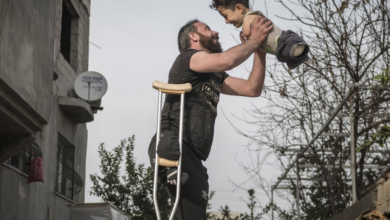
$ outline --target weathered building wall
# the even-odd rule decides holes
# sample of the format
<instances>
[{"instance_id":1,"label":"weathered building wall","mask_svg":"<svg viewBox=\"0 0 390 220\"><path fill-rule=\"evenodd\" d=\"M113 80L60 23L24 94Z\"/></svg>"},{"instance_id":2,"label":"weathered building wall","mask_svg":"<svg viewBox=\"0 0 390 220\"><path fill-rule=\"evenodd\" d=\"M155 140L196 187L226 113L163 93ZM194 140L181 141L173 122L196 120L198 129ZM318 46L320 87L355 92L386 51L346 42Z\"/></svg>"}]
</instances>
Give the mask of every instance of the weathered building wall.
<instances>
[{"instance_id":1,"label":"weathered building wall","mask_svg":"<svg viewBox=\"0 0 390 220\"><path fill-rule=\"evenodd\" d=\"M1 0L0 5L1 10L0 19L0 121L0 157L0 163L8 157L23 148L23 146L32 142L35 138L36 132L42 131L44 126L48 123L48 118L50 113L54 63L54 33L55 23L53 19L55 15L55 2L48 0L37 1L7 0Z\"/></svg>"},{"instance_id":2,"label":"weathered building wall","mask_svg":"<svg viewBox=\"0 0 390 220\"><path fill-rule=\"evenodd\" d=\"M365 192L365 196L357 201L357 202L350 207L347 208L340 213L330 219L332 220L354 220L360 218L361 215L375 210L379 211L380 213L384 213L390 211L390 173L386 173L382 178L372 185L368 187Z\"/></svg>"},{"instance_id":3,"label":"weathered building wall","mask_svg":"<svg viewBox=\"0 0 390 220\"><path fill-rule=\"evenodd\" d=\"M73 90L74 81L79 74L88 70L89 18L90 0L0 0L0 29L0 48L0 220L43 220L48 219L69 220L69 211L67 205L73 203L83 203L85 190L82 183L85 182L86 174L87 131L86 122L93 120L93 112L89 104L75 97ZM28 175L13 167L9 158L28 148L32 142L42 151L44 176L44 182L27 183ZM61 46L63 30L63 10L65 6L70 13L70 27L69 57L63 55L64 50ZM61 185L59 175L61 168L63 176L74 181L72 175L76 175L82 180L81 187L76 191L73 187L71 196L59 191ZM74 150L71 157L72 171L71 177L61 167L65 164L59 163L60 147L60 138L69 148ZM69 114L68 109L74 107L64 106L69 101L76 103L82 103L76 108L82 108L91 115L87 120L79 117L75 120L74 116ZM68 193L68 186L64 185L64 189Z\"/></svg>"},{"instance_id":4,"label":"weathered building wall","mask_svg":"<svg viewBox=\"0 0 390 220\"><path fill-rule=\"evenodd\" d=\"M38 1L28 0L2 0L0 4L1 12L0 19L0 26L5 28L1 30L0 53L0 80L9 86L45 120L47 121L50 113L51 89L53 80L54 50L54 33L55 23L53 19L48 18L55 18L55 2L51 0L42 0Z\"/></svg>"},{"instance_id":5,"label":"weathered building wall","mask_svg":"<svg viewBox=\"0 0 390 220\"><path fill-rule=\"evenodd\" d=\"M75 170L85 181L85 167L87 139L87 131L83 124L73 124L66 120L58 106L57 98L53 96L52 108L58 110L51 113L49 123L44 132L37 136L36 142L42 150L44 161L44 183L40 182L27 183L29 177L5 165L0 165L0 215L2 220L46 220L50 214L51 219L62 220L69 220L69 211L67 207L68 204L84 202L84 187L80 193L75 194L73 200L67 198L56 193L57 155L57 145L59 133L68 139L75 147Z\"/></svg>"}]
</instances>

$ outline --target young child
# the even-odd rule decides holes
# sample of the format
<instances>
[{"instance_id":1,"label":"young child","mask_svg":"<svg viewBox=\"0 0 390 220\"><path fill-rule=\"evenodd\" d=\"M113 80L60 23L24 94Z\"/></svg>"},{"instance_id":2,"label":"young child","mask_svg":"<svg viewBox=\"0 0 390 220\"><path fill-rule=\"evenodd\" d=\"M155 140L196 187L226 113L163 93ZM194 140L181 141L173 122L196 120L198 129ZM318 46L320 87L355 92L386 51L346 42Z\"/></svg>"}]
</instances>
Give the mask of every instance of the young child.
<instances>
[{"instance_id":1,"label":"young child","mask_svg":"<svg viewBox=\"0 0 390 220\"><path fill-rule=\"evenodd\" d=\"M297 67L305 61L309 59L308 55L309 51L309 45L297 34L291 30L283 31L274 24L273 23L274 28L268 35L267 40L258 48L265 52L276 55L278 61L285 62L290 69L293 69ZM212 0L211 8L217 10L225 20L226 23L234 25L237 28L242 27L242 30L240 34L240 38L243 43L250 35L251 26L256 18L260 16L266 17L259 11L251 11L249 7L249 0Z\"/></svg>"}]
</instances>

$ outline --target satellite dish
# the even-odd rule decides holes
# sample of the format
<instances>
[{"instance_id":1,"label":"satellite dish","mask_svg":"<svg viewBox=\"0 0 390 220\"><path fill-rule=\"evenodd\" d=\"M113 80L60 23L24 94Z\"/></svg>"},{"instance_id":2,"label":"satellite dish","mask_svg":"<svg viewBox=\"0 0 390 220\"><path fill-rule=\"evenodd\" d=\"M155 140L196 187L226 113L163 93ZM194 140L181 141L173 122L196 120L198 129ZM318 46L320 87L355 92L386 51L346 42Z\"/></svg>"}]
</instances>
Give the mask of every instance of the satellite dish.
<instances>
[{"instance_id":1,"label":"satellite dish","mask_svg":"<svg viewBox=\"0 0 390 220\"><path fill-rule=\"evenodd\" d=\"M103 97L105 94L107 90L108 85L106 80L104 76L101 74L97 72L92 71L88 71L80 74L77 77L74 84L75 94L76 92L77 96L84 100L89 101L94 101L99 99Z\"/></svg>"}]
</instances>

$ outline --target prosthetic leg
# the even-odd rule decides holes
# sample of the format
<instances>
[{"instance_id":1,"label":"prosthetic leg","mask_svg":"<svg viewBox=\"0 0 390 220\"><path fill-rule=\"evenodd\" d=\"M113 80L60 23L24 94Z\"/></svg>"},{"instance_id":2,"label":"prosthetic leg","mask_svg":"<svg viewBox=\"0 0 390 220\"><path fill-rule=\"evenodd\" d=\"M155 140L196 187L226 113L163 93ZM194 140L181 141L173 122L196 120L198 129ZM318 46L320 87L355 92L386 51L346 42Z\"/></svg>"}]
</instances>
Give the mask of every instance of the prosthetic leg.
<instances>
[{"instance_id":1,"label":"prosthetic leg","mask_svg":"<svg viewBox=\"0 0 390 220\"><path fill-rule=\"evenodd\" d=\"M161 220L159 208L157 200L157 192L158 170L158 166L169 167L177 167L177 172L176 197L172 211L169 220L173 220L177 209L179 204L180 193L181 185L181 176L182 162L181 164L182 156L183 125L184 113L184 101L185 93L192 90L191 84L188 83L184 84L168 84L162 83L158 81L154 81L152 85L154 89L158 90L158 116L156 140L156 149L154 163L154 173L153 196L154 204L156 212L157 219ZM157 150L160 137L161 122L162 100L162 93L177 95L181 95L180 110L180 114L179 137L179 146L180 154L179 161L173 161L162 158L158 156Z\"/></svg>"},{"instance_id":2,"label":"prosthetic leg","mask_svg":"<svg viewBox=\"0 0 390 220\"><path fill-rule=\"evenodd\" d=\"M282 35L282 31L279 27L274 24L273 25L274 27L268 35L265 41L261 44L259 48L263 51L274 55L276 54L279 37ZM304 51L306 46L301 44L296 44L293 48L291 53L292 57L299 57ZM266 17L261 11L250 11L252 12L248 12L245 16L250 15L256 15Z\"/></svg>"}]
</instances>

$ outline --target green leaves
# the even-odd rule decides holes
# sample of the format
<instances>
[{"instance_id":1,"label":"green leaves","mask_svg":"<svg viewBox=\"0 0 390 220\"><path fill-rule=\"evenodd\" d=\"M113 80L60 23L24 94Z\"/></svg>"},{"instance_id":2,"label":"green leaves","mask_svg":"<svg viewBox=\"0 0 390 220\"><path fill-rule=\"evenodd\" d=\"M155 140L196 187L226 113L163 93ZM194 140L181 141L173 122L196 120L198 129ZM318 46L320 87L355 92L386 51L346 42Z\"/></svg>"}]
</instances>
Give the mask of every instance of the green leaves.
<instances>
[{"instance_id":1,"label":"green leaves","mask_svg":"<svg viewBox=\"0 0 390 220\"><path fill-rule=\"evenodd\" d=\"M374 142L369 140L365 140L364 143L356 148L356 152L360 152L364 149L370 147Z\"/></svg>"},{"instance_id":2,"label":"green leaves","mask_svg":"<svg viewBox=\"0 0 390 220\"><path fill-rule=\"evenodd\" d=\"M99 197L105 202L111 203L120 209L126 212L132 216L132 220L152 220L156 218L152 196L153 194L153 170L149 167L145 168L145 164L137 164L133 153L135 137L133 136L127 139L121 140L120 144L111 151L108 151L102 143L99 147L98 150L101 161L100 169L101 175L95 174L89 175L93 185L91 188L90 195L94 195ZM171 211L171 206L166 191L162 189L158 193L158 198L160 211L162 219L168 219ZM124 172L120 167L125 166Z\"/></svg>"},{"instance_id":3,"label":"green leaves","mask_svg":"<svg viewBox=\"0 0 390 220\"><path fill-rule=\"evenodd\" d=\"M98 147L98 151L101 162L100 169L101 174L91 174L90 178L93 184L91 188L90 195L94 195L100 197L104 202L108 202L131 215L132 220L155 220L156 218L152 196L153 194L153 171L151 167L147 167L143 164L137 164L134 155L134 147L135 137L133 136L127 139L121 140L120 144L111 151L108 151L103 143ZM251 212L243 213L235 217L231 217L230 208L226 205L221 207L219 210L222 214L221 218L207 212L207 219L214 220L260 220L272 207L281 215L283 220L292 220L291 214L284 211L273 204L268 205L259 212L255 213L257 209L261 208L258 204L254 188L247 191L249 199L247 206ZM158 201L162 220L167 220L171 212L171 204L167 192L163 189L158 190ZM209 196L208 209L212 208L210 202L216 192L211 191ZM123 164L125 169L120 169Z\"/></svg>"},{"instance_id":4,"label":"green leaves","mask_svg":"<svg viewBox=\"0 0 390 220\"><path fill-rule=\"evenodd\" d=\"M382 146L386 143L385 142L389 136L390 134L390 127L385 125L381 127L377 134L375 134L375 139L377 144L378 143L380 147L384 147Z\"/></svg>"},{"instance_id":5,"label":"green leaves","mask_svg":"<svg viewBox=\"0 0 390 220\"><path fill-rule=\"evenodd\" d=\"M380 81L382 85L387 85L389 81L389 75L390 71L385 69L382 69L382 73L379 75L377 75L373 78Z\"/></svg>"},{"instance_id":6,"label":"green leaves","mask_svg":"<svg viewBox=\"0 0 390 220\"><path fill-rule=\"evenodd\" d=\"M386 132L388 132L386 133L390 132L390 127L385 125L386 126L382 126L381 129L381 131Z\"/></svg>"},{"instance_id":7,"label":"green leaves","mask_svg":"<svg viewBox=\"0 0 390 220\"><path fill-rule=\"evenodd\" d=\"M255 196L255 190L250 188L247 192L249 197L249 201L246 202L250 212L248 213L242 213L238 216L232 217L230 212L231 212L229 206L225 205L226 206L221 206L219 210L221 214L221 217L218 217L209 213L207 214L208 218L206 219L215 220L259 220L263 219L262 217L273 209L280 215L280 219L285 220L293 220L295 215L293 213L289 213L285 211L280 209L279 207L272 203L271 203L264 207L264 208L258 205L257 204L257 200ZM255 213L256 209L258 209L261 208L261 212ZM214 195L215 191L210 194ZM209 201L211 198L210 196Z\"/></svg>"},{"instance_id":8,"label":"green leaves","mask_svg":"<svg viewBox=\"0 0 390 220\"><path fill-rule=\"evenodd\" d=\"M356 148L356 152L360 152L364 149L369 147L374 144L378 144L381 148L382 147L385 145L386 141L390 135L390 127L386 125L384 125L378 130L379 131L368 138L370 139L365 140L364 143Z\"/></svg>"},{"instance_id":9,"label":"green leaves","mask_svg":"<svg viewBox=\"0 0 390 220\"><path fill-rule=\"evenodd\" d=\"M383 147L386 141L390 134L390 127L386 125L384 125L379 129L377 133L372 135L359 146L356 148L356 152L361 152L362 150L367 148L374 144L378 144L381 147ZM382 73L378 75L375 76L374 79L379 80L383 86L387 85L389 81L390 77L389 75L390 71L386 69L382 69Z\"/></svg>"}]
</instances>

